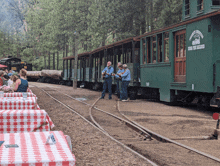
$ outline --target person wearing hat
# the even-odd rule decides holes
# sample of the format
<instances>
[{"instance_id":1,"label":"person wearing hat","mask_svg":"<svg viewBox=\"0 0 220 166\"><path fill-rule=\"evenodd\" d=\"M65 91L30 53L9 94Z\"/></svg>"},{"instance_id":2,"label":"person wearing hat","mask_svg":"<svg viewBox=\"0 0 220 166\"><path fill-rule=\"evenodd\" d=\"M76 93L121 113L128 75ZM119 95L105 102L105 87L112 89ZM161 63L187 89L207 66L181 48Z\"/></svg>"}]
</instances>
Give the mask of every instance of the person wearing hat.
<instances>
[{"instance_id":1,"label":"person wearing hat","mask_svg":"<svg viewBox=\"0 0 220 166\"><path fill-rule=\"evenodd\" d=\"M131 78L130 71L127 66L128 65L124 64L123 67L125 71L123 72L125 73L120 73L119 75L121 76L122 80L122 85L121 89L120 100L124 101L128 101L128 91L127 93L128 86L130 82Z\"/></svg>"}]
</instances>

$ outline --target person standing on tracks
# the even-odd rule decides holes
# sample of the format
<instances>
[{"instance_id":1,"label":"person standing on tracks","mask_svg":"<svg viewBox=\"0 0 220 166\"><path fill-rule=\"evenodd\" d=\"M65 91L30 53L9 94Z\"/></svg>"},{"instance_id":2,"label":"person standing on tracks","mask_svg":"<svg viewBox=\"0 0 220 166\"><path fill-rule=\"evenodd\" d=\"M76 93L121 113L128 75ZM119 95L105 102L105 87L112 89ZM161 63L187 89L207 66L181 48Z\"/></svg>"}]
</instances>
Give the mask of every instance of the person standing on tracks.
<instances>
[{"instance_id":1,"label":"person standing on tracks","mask_svg":"<svg viewBox=\"0 0 220 166\"><path fill-rule=\"evenodd\" d=\"M120 100L124 101L128 101L128 91L127 91L129 83L130 83L131 78L130 71L127 66L126 64L123 65L124 71L124 72L119 74L120 77L121 75L122 81L122 85L121 89Z\"/></svg>"},{"instance_id":2,"label":"person standing on tracks","mask_svg":"<svg viewBox=\"0 0 220 166\"><path fill-rule=\"evenodd\" d=\"M28 85L28 81L26 80L27 76L26 78L27 72L25 69L21 69L20 71L20 75L19 73L20 77L21 78L16 80L16 84L14 90L14 91L19 92L27 92Z\"/></svg>"},{"instance_id":3,"label":"person standing on tracks","mask_svg":"<svg viewBox=\"0 0 220 166\"><path fill-rule=\"evenodd\" d=\"M103 86L103 90L102 95L100 99L104 99L106 90L108 86L109 98L109 100L112 99L112 73L114 72L114 68L112 67L111 66L111 61L108 61L107 64L107 68L106 66L102 72L103 77L104 81Z\"/></svg>"},{"instance_id":4,"label":"person standing on tracks","mask_svg":"<svg viewBox=\"0 0 220 166\"><path fill-rule=\"evenodd\" d=\"M118 62L118 66L119 70L118 70L117 74L113 74L114 78L115 76L116 82L116 93L118 97L119 98L120 98L120 94L122 81L120 75L119 77L119 73L123 73L124 71L123 66L121 62Z\"/></svg>"}]
</instances>

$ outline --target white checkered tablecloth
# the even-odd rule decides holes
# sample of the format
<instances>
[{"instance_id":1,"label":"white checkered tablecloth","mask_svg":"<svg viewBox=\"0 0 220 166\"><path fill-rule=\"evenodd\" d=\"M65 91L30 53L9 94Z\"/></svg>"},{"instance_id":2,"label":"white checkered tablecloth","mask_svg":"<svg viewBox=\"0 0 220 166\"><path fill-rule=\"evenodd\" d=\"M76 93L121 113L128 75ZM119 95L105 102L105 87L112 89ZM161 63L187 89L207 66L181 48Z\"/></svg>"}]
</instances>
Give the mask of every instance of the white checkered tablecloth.
<instances>
[{"instance_id":1,"label":"white checkered tablecloth","mask_svg":"<svg viewBox=\"0 0 220 166\"><path fill-rule=\"evenodd\" d=\"M12 93L4 93L4 97L23 97L23 93L19 92L16 92ZM28 92L27 95L27 97L36 97L36 95L32 93Z\"/></svg>"},{"instance_id":2,"label":"white checkered tablecloth","mask_svg":"<svg viewBox=\"0 0 220 166\"><path fill-rule=\"evenodd\" d=\"M29 110L33 109L37 109L37 106L36 97L28 97L25 99L22 98L24 97L2 97L4 98L0 98L0 110L22 110L29 109Z\"/></svg>"},{"instance_id":3,"label":"white checkered tablecloth","mask_svg":"<svg viewBox=\"0 0 220 166\"><path fill-rule=\"evenodd\" d=\"M0 113L0 133L19 133L24 132L43 131L50 131L54 126L54 125L48 114L47 114L45 110L1 110Z\"/></svg>"},{"instance_id":4,"label":"white checkered tablecloth","mask_svg":"<svg viewBox=\"0 0 220 166\"><path fill-rule=\"evenodd\" d=\"M52 132L38 132L14 133L0 134L0 141L5 141L0 148L0 165L3 166L75 166L75 156L71 152L64 135L62 131L54 131ZM48 137L50 133L54 134L56 140L56 144L45 144ZM8 144L16 144L20 147L14 148L7 148L4 146Z\"/></svg>"}]
</instances>

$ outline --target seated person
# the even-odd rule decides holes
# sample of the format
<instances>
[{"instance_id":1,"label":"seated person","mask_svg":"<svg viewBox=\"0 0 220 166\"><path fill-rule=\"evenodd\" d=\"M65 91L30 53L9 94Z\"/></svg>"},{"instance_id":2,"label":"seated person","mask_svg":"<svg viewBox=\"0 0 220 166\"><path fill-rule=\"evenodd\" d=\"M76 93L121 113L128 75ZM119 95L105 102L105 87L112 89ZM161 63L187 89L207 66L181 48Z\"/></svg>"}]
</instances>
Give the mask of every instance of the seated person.
<instances>
[{"instance_id":1,"label":"seated person","mask_svg":"<svg viewBox=\"0 0 220 166\"><path fill-rule=\"evenodd\" d=\"M9 76L8 75L4 75L3 78L4 80L3 81L4 83L3 84L7 86L8 86L8 82Z\"/></svg>"},{"instance_id":2,"label":"seated person","mask_svg":"<svg viewBox=\"0 0 220 166\"><path fill-rule=\"evenodd\" d=\"M16 84L14 90L14 91L19 92L27 92L28 84L28 80L27 82L26 77L27 71L25 69L21 69L20 71L20 75L19 73L20 77L21 78L16 80Z\"/></svg>"},{"instance_id":3,"label":"seated person","mask_svg":"<svg viewBox=\"0 0 220 166\"><path fill-rule=\"evenodd\" d=\"M8 77L9 75L8 86L11 86L13 83L13 78L12 73L10 73L9 72Z\"/></svg>"},{"instance_id":4,"label":"seated person","mask_svg":"<svg viewBox=\"0 0 220 166\"><path fill-rule=\"evenodd\" d=\"M0 86L3 86L3 82L4 78L3 80L4 72L2 71L0 71Z\"/></svg>"},{"instance_id":5,"label":"seated person","mask_svg":"<svg viewBox=\"0 0 220 166\"><path fill-rule=\"evenodd\" d=\"M13 89L14 90L16 85L16 81L19 79L17 75L13 75L11 76L12 78L13 83L9 86Z\"/></svg>"}]
</instances>

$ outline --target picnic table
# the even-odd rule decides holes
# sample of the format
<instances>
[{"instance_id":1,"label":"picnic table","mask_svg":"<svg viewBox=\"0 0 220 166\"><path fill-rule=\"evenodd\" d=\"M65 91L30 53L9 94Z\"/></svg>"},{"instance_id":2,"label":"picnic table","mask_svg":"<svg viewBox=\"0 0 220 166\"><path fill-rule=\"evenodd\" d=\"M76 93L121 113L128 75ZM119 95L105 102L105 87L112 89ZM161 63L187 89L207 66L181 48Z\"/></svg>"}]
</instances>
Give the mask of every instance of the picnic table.
<instances>
[{"instance_id":1,"label":"picnic table","mask_svg":"<svg viewBox=\"0 0 220 166\"><path fill-rule=\"evenodd\" d=\"M12 93L4 93L4 97L23 97L23 93L21 92L16 92ZM27 97L36 97L36 95L32 93L28 92L26 93L27 95Z\"/></svg>"},{"instance_id":2,"label":"picnic table","mask_svg":"<svg viewBox=\"0 0 220 166\"><path fill-rule=\"evenodd\" d=\"M50 131L54 126L53 122L52 121L49 116L45 110L0 110L0 133L14 133L40 131Z\"/></svg>"},{"instance_id":3,"label":"picnic table","mask_svg":"<svg viewBox=\"0 0 220 166\"><path fill-rule=\"evenodd\" d=\"M25 99L22 97L2 97L4 98L0 98L0 110L23 110L28 109L30 110L37 109L37 98L35 97L28 97Z\"/></svg>"},{"instance_id":4,"label":"picnic table","mask_svg":"<svg viewBox=\"0 0 220 166\"><path fill-rule=\"evenodd\" d=\"M53 131L49 132L34 132L18 133L14 133L0 134L0 141L5 141L0 147L0 165L21 166L23 165L28 166L39 166L37 165L47 166L51 165L56 166L75 166L75 157L72 153L68 144L62 131ZM51 141L47 144L45 144L48 137L52 132L56 141L56 144L52 144ZM7 145L11 145L16 143L17 147L7 148L6 149Z\"/></svg>"}]
</instances>

